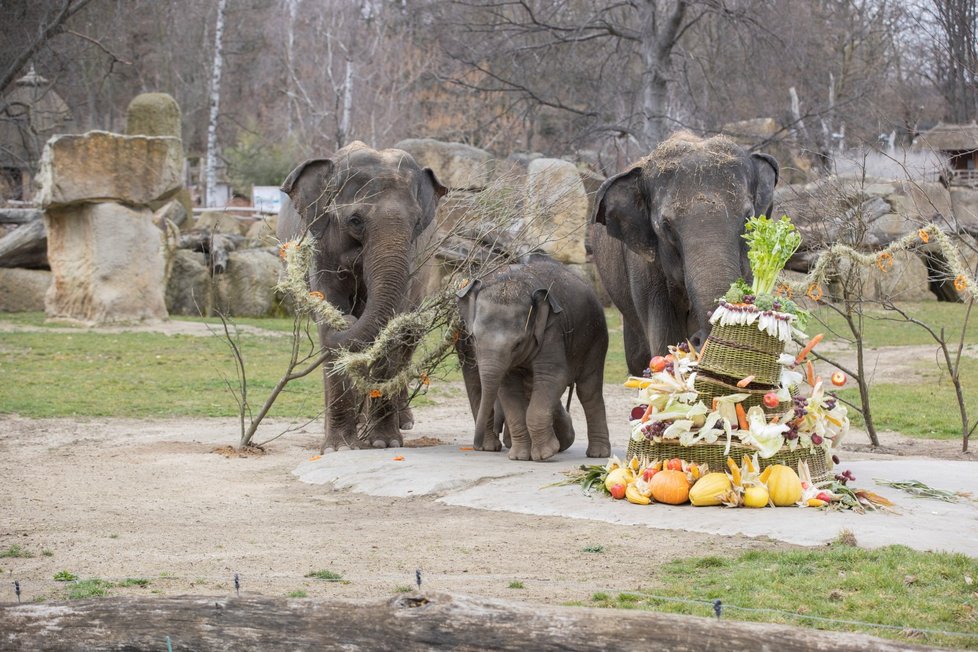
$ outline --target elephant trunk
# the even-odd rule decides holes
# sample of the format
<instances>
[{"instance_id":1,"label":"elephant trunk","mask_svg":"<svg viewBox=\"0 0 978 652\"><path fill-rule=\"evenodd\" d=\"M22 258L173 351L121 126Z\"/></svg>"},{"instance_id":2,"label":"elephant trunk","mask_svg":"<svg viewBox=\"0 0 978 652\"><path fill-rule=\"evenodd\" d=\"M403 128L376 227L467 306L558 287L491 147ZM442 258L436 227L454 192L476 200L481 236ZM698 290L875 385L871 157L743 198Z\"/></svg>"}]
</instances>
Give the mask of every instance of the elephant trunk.
<instances>
[{"instance_id":1,"label":"elephant trunk","mask_svg":"<svg viewBox=\"0 0 978 652\"><path fill-rule=\"evenodd\" d=\"M356 351L364 348L375 339L381 330L403 305L408 293L410 278L409 262L404 252L405 247L386 247L367 248L364 252L364 278L367 291L366 305L362 314L348 329L332 333L323 348L345 347Z\"/></svg>"},{"instance_id":2,"label":"elephant trunk","mask_svg":"<svg viewBox=\"0 0 978 652\"><path fill-rule=\"evenodd\" d=\"M497 399L504 371L500 365L484 364L480 362L479 370L481 385L481 397L475 425L474 446L477 449L482 446L487 434L491 433L495 438L495 428L493 422L493 412Z\"/></svg>"},{"instance_id":3,"label":"elephant trunk","mask_svg":"<svg viewBox=\"0 0 978 652\"><path fill-rule=\"evenodd\" d=\"M687 266L685 283L689 304L689 317L687 321L687 331L693 344L697 347L701 346L710 332L711 327L709 319L717 300L727 293L732 283L742 276L739 246L735 248L714 242L706 242L698 241L694 248L688 249L684 252L687 261L710 261L709 265ZM716 252L721 252L719 257Z\"/></svg>"}]
</instances>

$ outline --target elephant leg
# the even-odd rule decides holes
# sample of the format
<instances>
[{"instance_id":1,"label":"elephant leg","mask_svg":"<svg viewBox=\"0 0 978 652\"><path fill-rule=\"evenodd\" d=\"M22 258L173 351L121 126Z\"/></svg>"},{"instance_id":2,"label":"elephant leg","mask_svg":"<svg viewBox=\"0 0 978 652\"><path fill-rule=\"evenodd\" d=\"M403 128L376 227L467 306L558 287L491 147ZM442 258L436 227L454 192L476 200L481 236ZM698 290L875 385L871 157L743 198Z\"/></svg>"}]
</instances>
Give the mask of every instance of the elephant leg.
<instances>
[{"instance_id":1,"label":"elephant leg","mask_svg":"<svg viewBox=\"0 0 978 652\"><path fill-rule=\"evenodd\" d=\"M366 434L366 439L373 448L396 448L403 445L403 441L399 426L399 412L398 408L401 403L401 397L398 395L393 397L383 396L369 399L368 420Z\"/></svg>"},{"instance_id":2,"label":"elephant leg","mask_svg":"<svg viewBox=\"0 0 978 652\"><path fill-rule=\"evenodd\" d=\"M649 343L644 330L639 326L633 324L629 321L623 321L623 334L626 363L629 374L640 377L648 366L651 358Z\"/></svg>"},{"instance_id":3,"label":"elephant leg","mask_svg":"<svg viewBox=\"0 0 978 652\"><path fill-rule=\"evenodd\" d=\"M505 424L504 410L501 402L497 400L493 413L493 428L492 432L496 434L497 438L501 438L503 446L508 449L511 448L511 434Z\"/></svg>"},{"instance_id":4,"label":"elephant leg","mask_svg":"<svg viewBox=\"0 0 978 652\"><path fill-rule=\"evenodd\" d=\"M574 443L575 437L575 433L572 420L562 402L558 402L554 409L554 426L555 434L560 445L559 452L565 451Z\"/></svg>"},{"instance_id":5,"label":"elephant leg","mask_svg":"<svg viewBox=\"0 0 978 652\"><path fill-rule=\"evenodd\" d=\"M586 453L587 457L595 457L602 458L611 456L611 448L607 420L606 409L603 396L603 363L589 370L577 381L577 393L585 413L587 425L588 445Z\"/></svg>"},{"instance_id":6,"label":"elephant leg","mask_svg":"<svg viewBox=\"0 0 978 652\"><path fill-rule=\"evenodd\" d=\"M407 396L407 389L400 391L397 403L398 409L398 426L400 430L412 430L415 422L413 412L410 407Z\"/></svg>"},{"instance_id":7,"label":"elephant leg","mask_svg":"<svg viewBox=\"0 0 978 652\"><path fill-rule=\"evenodd\" d=\"M526 417L528 404L524 389L523 379L509 373L501 384L499 397L505 418L505 428L511 438L508 456L510 460L531 460L531 439L527 428Z\"/></svg>"},{"instance_id":8,"label":"elephant leg","mask_svg":"<svg viewBox=\"0 0 978 652\"><path fill-rule=\"evenodd\" d=\"M341 374L331 374L331 365L324 365L325 409L325 436L321 452L346 450L361 447L361 443L357 436L357 423L360 401L360 393L355 390L347 378Z\"/></svg>"},{"instance_id":9,"label":"elephant leg","mask_svg":"<svg viewBox=\"0 0 978 652\"><path fill-rule=\"evenodd\" d=\"M560 443L556 435L554 427L554 408L558 405L564 390L568 384L562 374L544 373L535 368L534 373L533 390L526 416L527 427L529 431L531 440L531 460L540 461L548 459L560 451Z\"/></svg>"}]
</instances>

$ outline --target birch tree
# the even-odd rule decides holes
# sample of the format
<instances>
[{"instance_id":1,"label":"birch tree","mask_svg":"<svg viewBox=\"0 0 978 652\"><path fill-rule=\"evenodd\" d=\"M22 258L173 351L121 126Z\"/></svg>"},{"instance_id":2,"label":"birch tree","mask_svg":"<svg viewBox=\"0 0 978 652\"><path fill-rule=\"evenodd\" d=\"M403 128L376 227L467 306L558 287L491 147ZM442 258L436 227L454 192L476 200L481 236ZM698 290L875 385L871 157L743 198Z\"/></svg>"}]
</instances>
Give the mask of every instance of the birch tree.
<instances>
[{"instance_id":1,"label":"birch tree","mask_svg":"<svg viewBox=\"0 0 978 652\"><path fill-rule=\"evenodd\" d=\"M205 206L214 207L218 206L217 187L217 161L218 155L217 128L220 106L220 92L223 62L222 48L225 14L227 0L218 0L215 24L215 40L212 72L205 170L205 183L206 189Z\"/></svg>"}]
</instances>

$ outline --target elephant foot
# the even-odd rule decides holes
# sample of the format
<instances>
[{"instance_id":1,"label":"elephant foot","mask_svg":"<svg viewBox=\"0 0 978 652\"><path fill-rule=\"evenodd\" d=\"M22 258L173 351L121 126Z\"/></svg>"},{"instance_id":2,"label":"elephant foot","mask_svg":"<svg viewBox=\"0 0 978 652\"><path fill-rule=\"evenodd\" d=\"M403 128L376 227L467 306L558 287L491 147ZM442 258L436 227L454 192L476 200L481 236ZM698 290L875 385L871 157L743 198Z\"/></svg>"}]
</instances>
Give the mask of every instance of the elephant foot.
<instances>
[{"instance_id":1,"label":"elephant foot","mask_svg":"<svg viewBox=\"0 0 978 652\"><path fill-rule=\"evenodd\" d=\"M413 411L409 408L406 408L398 411L399 429L402 430L409 430L413 429L414 423Z\"/></svg>"},{"instance_id":2,"label":"elephant foot","mask_svg":"<svg viewBox=\"0 0 978 652\"><path fill-rule=\"evenodd\" d=\"M586 455L587 457L598 458L606 458L611 456L611 449L610 442L606 437L601 441L596 441L590 440L587 448Z\"/></svg>"},{"instance_id":3,"label":"elephant foot","mask_svg":"<svg viewBox=\"0 0 978 652\"><path fill-rule=\"evenodd\" d=\"M542 444L538 445L534 444L531 448L531 458L535 461L542 461L550 458L560 451L560 443L555 436L552 436Z\"/></svg>"},{"instance_id":4,"label":"elephant foot","mask_svg":"<svg viewBox=\"0 0 978 652\"><path fill-rule=\"evenodd\" d=\"M380 449L389 448L397 448L403 446L403 440L396 418L388 417L379 422L373 424L373 427L369 428L366 434L365 444L371 447Z\"/></svg>"},{"instance_id":5,"label":"elephant foot","mask_svg":"<svg viewBox=\"0 0 978 652\"><path fill-rule=\"evenodd\" d=\"M531 459L531 448L528 442L524 443L514 442L508 453L508 457L510 460L527 461Z\"/></svg>"},{"instance_id":6,"label":"elephant foot","mask_svg":"<svg viewBox=\"0 0 978 652\"><path fill-rule=\"evenodd\" d=\"M329 436L324 441L320 450L321 454L329 452L336 452L352 450L352 449L359 448L359 443L354 436L347 441L341 436Z\"/></svg>"},{"instance_id":7,"label":"elephant foot","mask_svg":"<svg viewBox=\"0 0 978 652\"><path fill-rule=\"evenodd\" d=\"M502 449L502 445L498 438L492 437L487 437L483 442L481 446L477 447L473 446L474 450L479 450L487 452L498 452Z\"/></svg>"}]
</instances>

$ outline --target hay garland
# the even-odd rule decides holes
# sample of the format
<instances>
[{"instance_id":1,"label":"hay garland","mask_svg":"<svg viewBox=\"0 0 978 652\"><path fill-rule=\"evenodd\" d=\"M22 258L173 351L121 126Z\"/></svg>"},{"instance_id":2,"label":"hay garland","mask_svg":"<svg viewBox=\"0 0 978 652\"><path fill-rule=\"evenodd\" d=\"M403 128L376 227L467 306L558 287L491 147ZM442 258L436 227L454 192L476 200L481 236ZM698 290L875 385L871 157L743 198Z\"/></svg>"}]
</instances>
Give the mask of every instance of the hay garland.
<instances>
[{"instance_id":1,"label":"hay garland","mask_svg":"<svg viewBox=\"0 0 978 652\"><path fill-rule=\"evenodd\" d=\"M846 245L836 244L820 253L813 267L803 281L792 281L782 278L778 290L783 293L805 295L817 301L823 297L822 285L826 283L831 271L844 259L864 267L876 267L884 273L892 267L893 254L911 250L934 241L932 246L937 247L945 257L952 274L955 289L960 292L964 292L973 299L978 298L978 281L965 266L960 254L946 233L939 229L937 225L931 224L903 236L878 252L868 254L862 253Z\"/></svg>"},{"instance_id":2,"label":"hay garland","mask_svg":"<svg viewBox=\"0 0 978 652\"><path fill-rule=\"evenodd\" d=\"M454 291L446 290L425 300L416 310L396 315L386 324L369 347L359 352L341 348L331 362L331 373L342 373L348 376L355 388L372 398L394 395L416 383L426 387L430 382L429 373L449 352L454 346L461 328L461 320L454 299ZM295 304L297 312L314 315L319 322L334 330L341 331L350 327L349 317L329 302L321 292L309 290L307 281L313 265L315 249L311 242L300 239L283 243L280 247L280 256L286 261L286 274L276 289L291 297ZM409 365L391 378L378 383L371 373L373 366L380 362L395 357L397 349L419 345L431 328L440 323L446 323L445 336L416 363Z\"/></svg>"}]
</instances>

